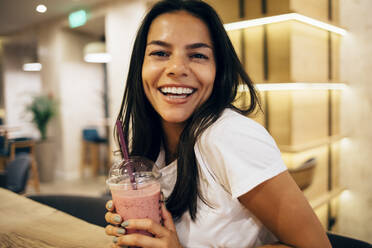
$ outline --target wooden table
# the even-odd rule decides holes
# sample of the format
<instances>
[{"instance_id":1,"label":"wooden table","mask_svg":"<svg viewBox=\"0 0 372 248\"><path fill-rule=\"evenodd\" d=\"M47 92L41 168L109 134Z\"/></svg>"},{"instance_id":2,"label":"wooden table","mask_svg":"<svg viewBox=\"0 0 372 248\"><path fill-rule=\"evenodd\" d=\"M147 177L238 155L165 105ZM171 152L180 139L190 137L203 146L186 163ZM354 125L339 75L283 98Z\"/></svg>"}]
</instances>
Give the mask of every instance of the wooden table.
<instances>
[{"instance_id":1,"label":"wooden table","mask_svg":"<svg viewBox=\"0 0 372 248\"><path fill-rule=\"evenodd\" d=\"M36 202L7 190L0 188L0 247L18 247L41 248L62 247L60 248L93 247L109 247L112 242L112 238L106 235L103 228L89 223L50 207Z\"/></svg>"}]
</instances>

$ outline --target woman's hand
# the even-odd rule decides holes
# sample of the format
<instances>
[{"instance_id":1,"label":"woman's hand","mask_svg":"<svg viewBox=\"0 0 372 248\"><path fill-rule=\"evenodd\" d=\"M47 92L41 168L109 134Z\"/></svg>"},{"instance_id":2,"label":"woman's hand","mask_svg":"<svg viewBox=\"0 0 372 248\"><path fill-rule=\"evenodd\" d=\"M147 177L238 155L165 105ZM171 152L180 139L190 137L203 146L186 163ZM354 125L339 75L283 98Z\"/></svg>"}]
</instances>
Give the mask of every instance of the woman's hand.
<instances>
[{"instance_id":1,"label":"woman's hand","mask_svg":"<svg viewBox=\"0 0 372 248\"><path fill-rule=\"evenodd\" d=\"M121 225L123 221L120 215L116 213L115 212L115 207L112 200L109 200L106 204L106 209L110 212L107 212L105 216L105 220L109 223L114 224L112 225L107 225L105 229L106 233L106 234L111 235L117 237L125 234L126 230L119 225Z\"/></svg>"},{"instance_id":2,"label":"woman's hand","mask_svg":"<svg viewBox=\"0 0 372 248\"><path fill-rule=\"evenodd\" d=\"M180 248L182 247L178 239L175 226L170 212L167 210L163 202L161 206L161 212L164 224L163 226L149 219L131 219L123 222L120 216L114 213L114 206L111 200L106 204L106 208L110 211L105 216L107 222L117 225L116 226L108 225L105 230L108 235L115 236L113 240L114 244L111 247L120 247L124 245L129 246L134 246L146 248ZM136 233L124 235L125 233L125 229L132 229L143 230L152 233L155 237L150 237L142 234Z\"/></svg>"}]
</instances>

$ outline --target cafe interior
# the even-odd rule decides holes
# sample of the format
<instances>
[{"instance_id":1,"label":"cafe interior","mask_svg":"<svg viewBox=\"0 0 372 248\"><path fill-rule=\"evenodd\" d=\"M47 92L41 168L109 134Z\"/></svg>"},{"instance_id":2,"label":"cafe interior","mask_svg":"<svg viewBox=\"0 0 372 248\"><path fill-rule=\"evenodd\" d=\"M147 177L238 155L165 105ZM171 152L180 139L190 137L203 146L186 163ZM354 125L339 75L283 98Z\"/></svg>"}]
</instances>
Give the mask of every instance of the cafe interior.
<instances>
[{"instance_id":1,"label":"cafe interior","mask_svg":"<svg viewBox=\"0 0 372 248\"><path fill-rule=\"evenodd\" d=\"M108 240L102 229L104 220L92 220L61 205L65 203L90 206L93 214L104 213L104 205L109 196L105 181L110 167L118 159L113 152L119 148L113 137L113 129L122 99L134 37L144 14L157 0L71 0L57 1L35 0L5 0L0 3L0 172L1 179L0 244L6 239L16 244L26 243L33 247L41 244L27 238L37 232L24 231L15 224L29 225L32 217L12 219L10 209L16 204L31 204L25 214L33 214L41 220L51 215L74 230L82 229L92 239L81 241L78 235L69 235L69 241L58 241L55 247L72 247L74 241L92 247L101 246ZM260 95L262 110L248 116L263 125L275 139L289 172L304 194L328 233L335 234L345 244L352 241L361 242L362 246L341 246L346 247L369 247L367 242L372 242L372 128L372 45L372 19L369 13L372 8L371 0L204 0L218 11L239 57ZM234 105L241 106L249 100L244 93L246 89L241 87ZM42 214L29 198L62 211L57 213L48 207ZM39 234L49 230L41 225L35 228ZM25 240L16 239L15 229ZM42 240L48 242L53 240L46 234ZM79 222L75 217L93 223ZM12 211L22 211L21 206ZM87 199L82 204L79 199Z\"/></svg>"}]
</instances>

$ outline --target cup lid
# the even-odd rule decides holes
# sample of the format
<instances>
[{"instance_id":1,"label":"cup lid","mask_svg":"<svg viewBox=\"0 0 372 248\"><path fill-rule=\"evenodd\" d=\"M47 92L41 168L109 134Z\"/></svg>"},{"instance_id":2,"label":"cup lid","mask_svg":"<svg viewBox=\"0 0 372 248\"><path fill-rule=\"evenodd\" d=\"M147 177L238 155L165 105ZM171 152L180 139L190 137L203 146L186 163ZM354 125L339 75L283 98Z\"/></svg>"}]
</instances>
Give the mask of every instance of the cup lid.
<instances>
[{"instance_id":1,"label":"cup lid","mask_svg":"<svg viewBox=\"0 0 372 248\"><path fill-rule=\"evenodd\" d=\"M155 163L150 160L146 158L137 156L133 156L128 159L124 159L117 162L117 163L113 164L109 171L108 179L106 180L107 184L129 184L131 183L129 179L130 177L129 173L132 171L137 183L142 183L146 181L159 179L161 177L161 173L158 167Z\"/></svg>"}]
</instances>

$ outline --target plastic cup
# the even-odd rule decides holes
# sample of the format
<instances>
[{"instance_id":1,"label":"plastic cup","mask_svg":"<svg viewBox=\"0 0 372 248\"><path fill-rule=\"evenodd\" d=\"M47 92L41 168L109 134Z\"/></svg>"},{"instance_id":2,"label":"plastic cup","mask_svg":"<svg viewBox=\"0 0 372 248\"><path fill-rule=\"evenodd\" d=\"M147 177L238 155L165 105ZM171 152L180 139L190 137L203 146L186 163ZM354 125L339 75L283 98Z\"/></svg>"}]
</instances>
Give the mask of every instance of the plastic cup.
<instances>
[{"instance_id":1,"label":"plastic cup","mask_svg":"<svg viewBox=\"0 0 372 248\"><path fill-rule=\"evenodd\" d=\"M139 219L148 218L160 224L161 222L160 202L161 196L161 189L159 180L161 176L156 165L151 161L142 157L133 157L119 161L112 166L109 172L109 176L106 182L110 189L115 207L117 213L121 216L123 220L132 219ZM127 233L139 233L150 236L154 236L151 233L140 230L127 229ZM136 182L131 182L129 172L132 171Z\"/></svg>"}]
</instances>

